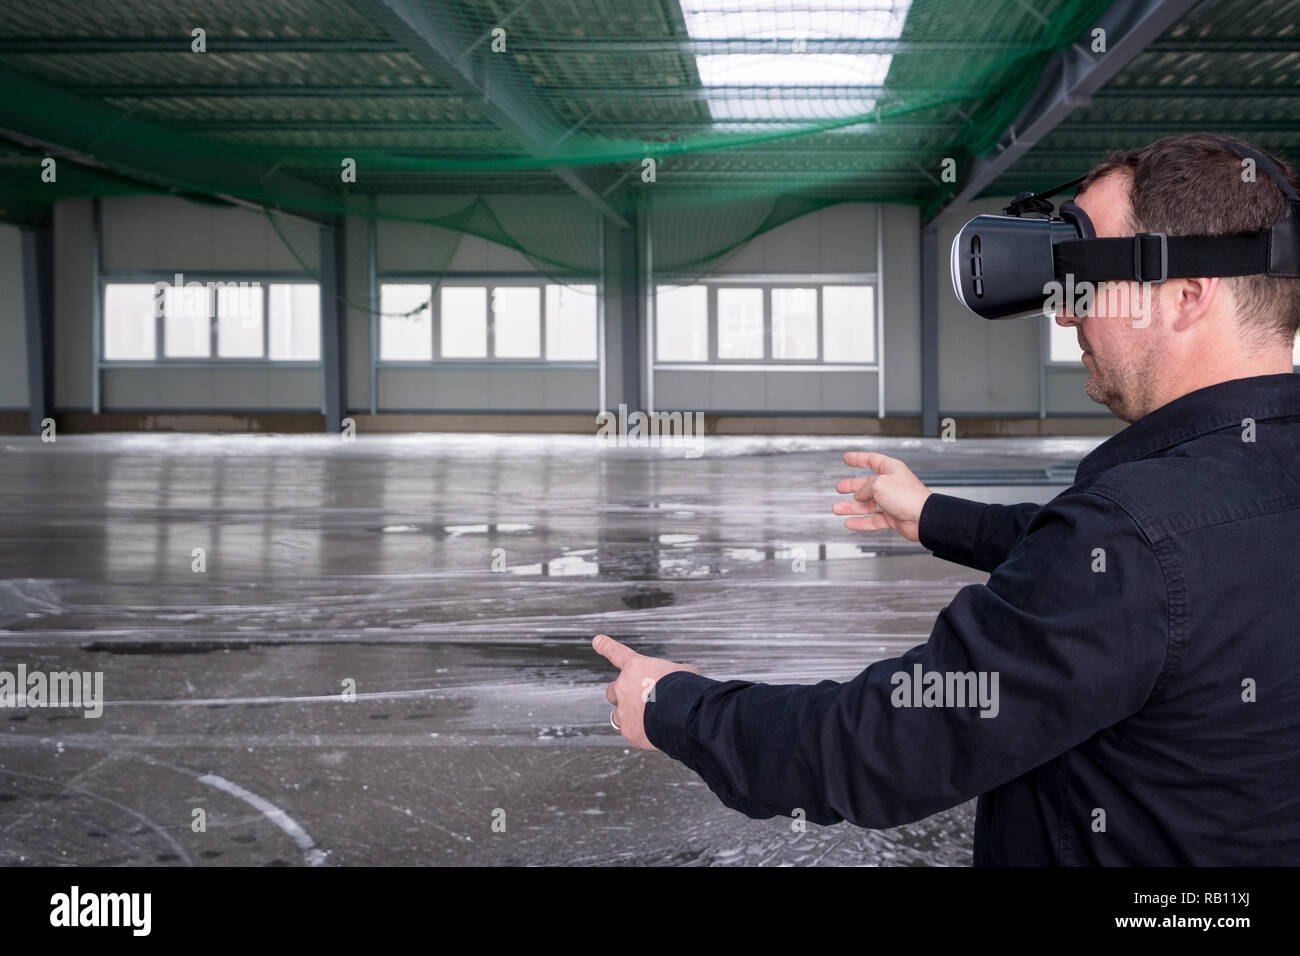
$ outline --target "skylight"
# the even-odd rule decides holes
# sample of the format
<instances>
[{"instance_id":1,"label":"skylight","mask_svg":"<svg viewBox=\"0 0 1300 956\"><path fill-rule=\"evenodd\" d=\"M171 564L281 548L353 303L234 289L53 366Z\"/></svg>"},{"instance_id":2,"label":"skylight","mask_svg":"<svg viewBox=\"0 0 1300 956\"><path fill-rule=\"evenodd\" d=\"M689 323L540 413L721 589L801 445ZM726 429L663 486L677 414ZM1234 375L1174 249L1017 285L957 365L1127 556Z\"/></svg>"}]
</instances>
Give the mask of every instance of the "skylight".
<instances>
[{"instance_id":1,"label":"skylight","mask_svg":"<svg viewBox=\"0 0 1300 956\"><path fill-rule=\"evenodd\" d=\"M878 98L873 92L854 91L856 87L884 85L893 54L871 53L822 53L809 41L823 39L897 39L901 35L911 0L680 0L687 31L691 39L712 40L740 39L777 41L774 52L697 54L695 61L705 89L725 87L708 96L711 113L721 128L748 129L792 125L872 113ZM798 88L811 86L843 88L843 93L801 95ZM790 92L768 90L751 92L735 89L742 86L788 87Z\"/></svg>"}]
</instances>

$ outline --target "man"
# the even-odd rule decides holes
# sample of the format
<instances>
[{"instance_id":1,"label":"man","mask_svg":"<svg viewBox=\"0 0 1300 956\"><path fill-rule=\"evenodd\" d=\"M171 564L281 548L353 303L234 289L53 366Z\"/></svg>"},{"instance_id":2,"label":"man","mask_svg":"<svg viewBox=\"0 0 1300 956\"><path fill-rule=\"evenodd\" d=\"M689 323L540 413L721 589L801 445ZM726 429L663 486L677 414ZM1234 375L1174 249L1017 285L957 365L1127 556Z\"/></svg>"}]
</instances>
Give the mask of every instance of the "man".
<instances>
[{"instance_id":1,"label":"man","mask_svg":"<svg viewBox=\"0 0 1300 956\"><path fill-rule=\"evenodd\" d=\"M1083 316L1057 315L1079 337L1088 395L1130 424L1082 460L1073 486L1045 505L987 505L930 492L900 461L877 454L846 454L845 463L875 473L838 482L837 491L854 496L831 509L853 530L892 529L943 558L991 573L987 584L965 586L939 615L928 643L869 667L848 683L779 686L707 679L689 666L645 657L601 634L592 642L622 673L606 690L615 722L633 746L659 749L697 771L725 804L757 819L803 811L809 821L883 828L911 822L978 796L974 853L976 865L1300 865L1300 589L1293 563L1300 540L1300 382L1292 372L1292 346L1300 316L1300 280L1255 276L1169 279L1155 286L1150 312L1107 311L1107 302L1142 303L1141 295L1099 296ZM1075 200L1102 237L1160 231L1175 236L1264 230L1290 213L1280 189L1264 175L1244 177L1242 159L1217 138L1196 134L1160 140L1143 150L1114 154L1085 179Z\"/></svg>"}]
</instances>

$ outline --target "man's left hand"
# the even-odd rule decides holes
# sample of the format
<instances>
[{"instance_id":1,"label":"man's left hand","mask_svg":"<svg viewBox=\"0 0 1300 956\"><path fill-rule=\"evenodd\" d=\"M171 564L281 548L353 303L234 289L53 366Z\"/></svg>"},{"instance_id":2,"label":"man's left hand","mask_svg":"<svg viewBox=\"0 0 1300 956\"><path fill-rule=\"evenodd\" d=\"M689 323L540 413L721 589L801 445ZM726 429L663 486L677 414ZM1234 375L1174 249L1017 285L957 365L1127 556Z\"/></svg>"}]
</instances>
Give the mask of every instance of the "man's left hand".
<instances>
[{"instance_id":1,"label":"man's left hand","mask_svg":"<svg viewBox=\"0 0 1300 956\"><path fill-rule=\"evenodd\" d=\"M615 707L613 717L620 732L634 748L646 750L657 750L649 741L644 731L644 716L646 703L652 696L655 683L666 674L679 671L701 674L696 667L642 655L602 633L593 639L593 648L621 671L618 678L606 686L606 698Z\"/></svg>"}]
</instances>

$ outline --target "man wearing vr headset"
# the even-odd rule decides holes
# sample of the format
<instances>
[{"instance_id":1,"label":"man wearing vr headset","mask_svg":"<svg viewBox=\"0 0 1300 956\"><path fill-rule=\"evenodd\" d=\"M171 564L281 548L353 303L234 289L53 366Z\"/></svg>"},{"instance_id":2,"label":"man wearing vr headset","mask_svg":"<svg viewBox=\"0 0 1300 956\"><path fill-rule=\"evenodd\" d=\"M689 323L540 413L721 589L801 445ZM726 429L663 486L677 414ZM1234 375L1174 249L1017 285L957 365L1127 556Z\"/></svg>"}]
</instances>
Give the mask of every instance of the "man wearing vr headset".
<instances>
[{"instance_id":1,"label":"man wearing vr headset","mask_svg":"<svg viewBox=\"0 0 1300 956\"><path fill-rule=\"evenodd\" d=\"M1292 373L1292 345L1300 318L1300 183L1286 164L1241 141L1198 133L1113 155L1081 180L1078 195L1054 219L1045 195L1019 197L1001 216L972 219L953 242L953 284L959 300L988 319L1041 312L1052 282L1113 284L1059 309L1056 322L1076 330L1088 375L1085 391L1130 425L1084 457L1072 486L1045 505L994 506L930 492L901 461L872 453L848 453L846 463L875 473L838 482L837 490L854 497L833 507L852 530L892 529L943 558L990 573L988 583L966 586L940 614L928 641L899 657L876 662L851 681L787 686L711 680L689 666L643 656L601 634L593 643L622 673L606 690L622 733L635 746L660 749L697 771L724 804L757 819L789 814L826 825L846 820L871 829L901 825L978 797L974 853L976 865L1300 865L1300 594L1288 563L1300 539L1300 379ZM993 708L981 705L989 685L1001 693Z\"/></svg>"}]
</instances>

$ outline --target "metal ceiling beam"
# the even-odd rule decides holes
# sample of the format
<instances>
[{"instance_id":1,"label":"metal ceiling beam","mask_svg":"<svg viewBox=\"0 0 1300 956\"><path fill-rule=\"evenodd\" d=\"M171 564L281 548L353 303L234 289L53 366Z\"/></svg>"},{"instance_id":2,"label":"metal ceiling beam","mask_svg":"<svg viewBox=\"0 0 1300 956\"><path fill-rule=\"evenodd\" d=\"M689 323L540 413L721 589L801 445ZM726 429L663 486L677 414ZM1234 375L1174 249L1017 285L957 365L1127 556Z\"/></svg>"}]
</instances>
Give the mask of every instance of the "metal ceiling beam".
<instances>
[{"instance_id":1,"label":"metal ceiling beam","mask_svg":"<svg viewBox=\"0 0 1300 956\"><path fill-rule=\"evenodd\" d=\"M974 40L917 40L897 38L852 38L800 37L792 36L781 38L715 38L661 37L654 38L586 37L521 38L511 48L520 53L558 55L581 54L627 55L662 54L686 56L736 54L834 54L985 53L1019 57L1044 52L1041 44Z\"/></svg>"},{"instance_id":2,"label":"metal ceiling beam","mask_svg":"<svg viewBox=\"0 0 1300 956\"><path fill-rule=\"evenodd\" d=\"M1042 176L1051 175L1060 169L1068 172L1085 163L1095 162L1103 158L1110 149L1123 148L1123 144L1104 144L1092 149L1036 149L1022 164L1007 172L1020 176ZM1132 142L1132 146L1146 146L1152 139L1148 136ZM1080 175L1087 170L1077 170L1074 175ZM1296 129L1292 133L1300 135L1300 129ZM1063 179L1073 178L1064 175Z\"/></svg>"},{"instance_id":3,"label":"metal ceiling beam","mask_svg":"<svg viewBox=\"0 0 1300 956\"><path fill-rule=\"evenodd\" d=\"M725 187L728 183L737 182L756 183L769 182L788 185L792 191L808 186L845 185L873 185L878 183L923 185L928 181L916 172L908 176L893 174L880 176L847 170L748 171L719 171L685 171L660 174L658 182L667 185L693 183L710 183Z\"/></svg>"},{"instance_id":4,"label":"metal ceiling beam","mask_svg":"<svg viewBox=\"0 0 1300 956\"><path fill-rule=\"evenodd\" d=\"M446 87L417 85L332 85L283 83L279 84L132 84L84 85L72 88L73 93L104 98L155 99L230 98L270 98L293 97L332 99L345 98L381 98L456 99L463 98L463 93Z\"/></svg>"},{"instance_id":5,"label":"metal ceiling beam","mask_svg":"<svg viewBox=\"0 0 1300 956\"><path fill-rule=\"evenodd\" d=\"M792 52L797 40L804 52L860 54L904 54L915 52L983 53L1021 56L1043 51L1039 45L993 41L926 41L886 38L790 38L775 39L729 38L552 38L527 41L522 39L511 46L520 52L560 54L577 53L706 55L711 54ZM0 38L0 54L108 54L190 52L190 37L174 34L166 36L75 37L36 36ZM401 53L403 45L388 38L209 37L208 53ZM1295 53L1295 39L1243 37L1239 38L1181 38L1164 40L1149 53L1207 53L1249 56L1260 52Z\"/></svg>"},{"instance_id":6,"label":"metal ceiling beam","mask_svg":"<svg viewBox=\"0 0 1300 956\"><path fill-rule=\"evenodd\" d=\"M1113 99L1126 98L1151 99L1186 98L1256 98L1300 96L1300 84L1265 84L1250 86L1209 86L1202 84L1195 85L1106 87L1094 94L1094 99Z\"/></svg>"},{"instance_id":7,"label":"metal ceiling beam","mask_svg":"<svg viewBox=\"0 0 1300 956\"><path fill-rule=\"evenodd\" d=\"M114 156L111 146L101 143L127 116L122 111L97 101L84 99L0 64L0 87L7 93L0 105L0 137L21 146L101 172L128 177L163 192L200 194L238 205L271 206L311 218L321 218L321 210L337 205L337 198L321 188L272 170L251 168L244 158L227 153L219 144L195 140L167 126L131 117L132 126L150 141L157 155L183 159L183 168L193 173L193 179L179 177L172 168L138 155L125 162ZM269 200L272 189L296 194L303 206L284 205ZM265 184L274 175L274 188Z\"/></svg>"},{"instance_id":8,"label":"metal ceiling beam","mask_svg":"<svg viewBox=\"0 0 1300 956\"><path fill-rule=\"evenodd\" d=\"M1041 162L1048 163L1058 161L1066 164L1084 162L1103 156L1115 145L1107 143L1090 148L1078 148L1074 149L1060 148L1036 148L1026 160L1029 164Z\"/></svg>"},{"instance_id":9,"label":"metal ceiling beam","mask_svg":"<svg viewBox=\"0 0 1300 956\"><path fill-rule=\"evenodd\" d=\"M788 98L809 99L853 99L859 97L893 96L898 98L935 96L950 97L955 91L950 87L914 86L888 86L876 84L769 84L765 85L711 84L706 86L665 84L652 86L586 87L542 86L538 88L549 94L575 98L599 99L603 101L636 102L647 100L676 100L687 99L713 100L718 98L763 100ZM994 86L962 87L961 93L975 99L998 94L1002 89Z\"/></svg>"},{"instance_id":10,"label":"metal ceiling beam","mask_svg":"<svg viewBox=\"0 0 1300 956\"><path fill-rule=\"evenodd\" d=\"M1153 54L1176 53L1192 53L1225 54L1253 57L1259 53L1286 53L1293 54L1297 52L1297 39L1293 36L1285 38L1244 36L1237 38L1173 38L1164 40L1148 51Z\"/></svg>"},{"instance_id":11,"label":"metal ceiling beam","mask_svg":"<svg viewBox=\"0 0 1300 956\"><path fill-rule=\"evenodd\" d=\"M869 148L858 143L859 151L865 160L880 156L916 159L919 154L923 156L948 155L947 146L877 146L873 144ZM418 158L429 158L430 152L428 147L403 145L383 148L383 152L388 155ZM724 157L734 151L738 153L744 151L739 147L722 150L709 150L698 153L684 152L666 157L665 162L676 157L689 158L696 156L711 156ZM501 169L500 173L523 172L528 170L519 170ZM813 153L821 151L813 146L807 152ZM404 164L401 169L410 168ZM495 174L499 170L491 170Z\"/></svg>"},{"instance_id":12,"label":"metal ceiling beam","mask_svg":"<svg viewBox=\"0 0 1300 956\"><path fill-rule=\"evenodd\" d=\"M425 132L437 136L450 132L473 132L482 133L505 132L496 124L486 121L444 120L434 117L356 120L333 118L315 118L291 119L270 117L209 120L167 120L169 127L191 131L228 133L233 132L251 132L328 131L349 133L366 132ZM635 131L695 131L715 128L718 123L710 118L697 121L658 121L647 118L642 120L609 122L593 121L586 124L590 131L628 133ZM865 122L848 127L838 127L837 131L860 129L865 132L957 130L961 124L952 120L886 120L882 123ZM791 132L799 132L832 120L753 118L722 121L727 124L759 126L789 127Z\"/></svg>"},{"instance_id":13,"label":"metal ceiling beam","mask_svg":"<svg viewBox=\"0 0 1300 956\"><path fill-rule=\"evenodd\" d=\"M705 86L664 85L651 87L635 86L535 86L536 90L550 97L606 102L687 101L726 99L760 100L797 98L802 101L812 99L850 99L887 95L899 98L950 95L953 89L944 87L890 87L879 85L736 85L720 84ZM207 97L240 98L316 97L329 99L362 98L458 99L465 93L448 87L420 85L248 84L128 84L86 85L72 88L73 92L107 98L158 99ZM1000 94L1001 88L974 86L960 91L972 100Z\"/></svg>"},{"instance_id":14,"label":"metal ceiling beam","mask_svg":"<svg viewBox=\"0 0 1300 956\"><path fill-rule=\"evenodd\" d=\"M415 0L358 0L357 6L371 13L373 20L433 75L477 101L476 105L503 130L518 138L520 146L536 151L542 157L567 131L555 118L542 115L527 102L525 82L513 57L476 48L483 38L478 31L448 18L439 20L430 14L430 7ZM603 215L624 229L632 225L601 196L602 186L575 168L556 166L551 171Z\"/></svg>"},{"instance_id":15,"label":"metal ceiling beam","mask_svg":"<svg viewBox=\"0 0 1300 956\"><path fill-rule=\"evenodd\" d=\"M1063 123L1057 129L1062 132L1085 133L1156 135L1161 133L1200 132L1212 126L1229 131L1264 133L1300 133L1300 129L1295 121L1255 120L1242 120L1226 116L1220 119L1203 119L1194 121L1153 119L1146 121L1112 121Z\"/></svg>"},{"instance_id":16,"label":"metal ceiling beam","mask_svg":"<svg viewBox=\"0 0 1300 956\"><path fill-rule=\"evenodd\" d=\"M1034 93L993 150L970 161L959 180L961 186L931 219L935 220L973 199L1075 110L1089 101L1090 97L1196 5L1200 0L1115 0L1093 27L1106 30L1107 48L1104 54L1090 54L1078 46L1070 46L1052 55Z\"/></svg>"},{"instance_id":17,"label":"metal ceiling beam","mask_svg":"<svg viewBox=\"0 0 1300 956\"><path fill-rule=\"evenodd\" d=\"M156 37L78 37L44 36L0 38L0 54L82 54L191 53L191 38L187 33ZM283 37L261 38L220 36L213 34L207 40L208 55L224 53L379 53L403 52L394 41L382 38L370 39Z\"/></svg>"}]
</instances>

